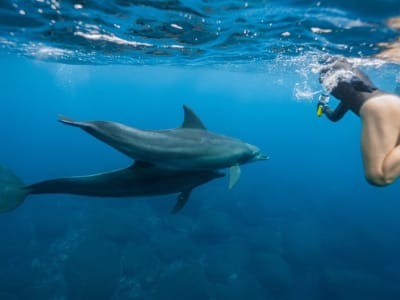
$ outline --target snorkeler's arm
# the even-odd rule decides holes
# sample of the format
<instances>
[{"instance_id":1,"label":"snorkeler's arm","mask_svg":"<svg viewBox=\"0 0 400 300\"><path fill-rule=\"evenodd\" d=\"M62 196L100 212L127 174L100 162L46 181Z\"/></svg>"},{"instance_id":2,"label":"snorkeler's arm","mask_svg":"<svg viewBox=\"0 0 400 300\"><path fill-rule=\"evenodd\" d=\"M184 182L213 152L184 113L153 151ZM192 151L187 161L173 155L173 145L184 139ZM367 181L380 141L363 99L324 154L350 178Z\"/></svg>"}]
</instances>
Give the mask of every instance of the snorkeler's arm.
<instances>
[{"instance_id":1,"label":"snorkeler's arm","mask_svg":"<svg viewBox=\"0 0 400 300\"><path fill-rule=\"evenodd\" d=\"M328 118L330 120L334 122L339 121L345 114L348 110L349 109L345 104L341 102L336 108L335 110L332 109L328 106L327 105L323 107L323 111L324 113Z\"/></svg>"}]
</instances>

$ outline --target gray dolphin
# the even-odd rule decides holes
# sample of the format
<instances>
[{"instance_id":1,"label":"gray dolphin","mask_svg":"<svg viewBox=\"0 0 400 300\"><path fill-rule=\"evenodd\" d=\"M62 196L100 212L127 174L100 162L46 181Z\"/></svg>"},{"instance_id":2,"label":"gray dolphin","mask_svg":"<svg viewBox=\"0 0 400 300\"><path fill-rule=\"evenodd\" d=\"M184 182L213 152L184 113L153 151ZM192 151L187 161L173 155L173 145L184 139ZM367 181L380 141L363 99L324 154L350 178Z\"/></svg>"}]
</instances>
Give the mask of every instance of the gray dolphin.
<instances>
[{"instance_id":1,"label":"gray dolphin","mask_svg":"<svg viewBox=\"0 0 400 300\"><path fill-rule=\"evenodd\" d=\"M171 212L175 213L182 209L187 202L193 189L214 179L225 176L223 172L210 171L171 170L148 166L137 162L128 168L92 175L61 178L43 181L27 186L7 168L0 165L0 212L7 212L15 209L22 204L24 200L28 195L39 194L70 194L101 197L125 197L150 196L179 193L177 201Z\"/></svg>"},{"instance_id":2,"label":"gray dolphin","mask_svg":"<svg viewBox=\"0 0 400 300\"><path fill-rule=\"evenodd\" d=\"M216 170L230 167L230 179L229 188L233 187L240 177L240 165L250 162L269 159L266 155L261 153L259 148L255 146L230 137L208 131L201 121L191 109L184 105L184 122L179 128L162 130L143 130L130 127L119 123L104 121L78 122L63 116L59 116L59 121L69 125L79 127L95 137L137 161L145 162L163 168L179 170Z\"/></svg>"}]
</instances>

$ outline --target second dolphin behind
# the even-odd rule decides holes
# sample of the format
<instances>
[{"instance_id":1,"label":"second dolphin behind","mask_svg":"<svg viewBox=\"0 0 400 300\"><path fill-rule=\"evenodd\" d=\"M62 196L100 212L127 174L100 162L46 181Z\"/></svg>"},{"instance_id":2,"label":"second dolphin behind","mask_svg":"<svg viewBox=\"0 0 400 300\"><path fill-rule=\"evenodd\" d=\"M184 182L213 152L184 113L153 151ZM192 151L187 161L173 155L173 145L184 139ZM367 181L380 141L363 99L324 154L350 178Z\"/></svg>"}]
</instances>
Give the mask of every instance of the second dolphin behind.
<instances>
[{"instance_id":1,"label":"second dolphin behind","mask_svg":"<svg viewBox=\"0 0 400 300\"><path fill-rule=\"evenodd\" d=\"M0 213L14 210L23 203L24 199L29 195L40 194L70 194L101 197L123 197L150 196L179 193L177 201L171 213L175 213L182 209L187 202L193 189L214 179L224 176L226 174L216 171L196 171L168 170L155 167L141 166L140 163L136 163L127 168L93 175L61 178L43 181L29 185L24 185L22 181L7 168L0 165Z\"/></svg>"}]
</instances>

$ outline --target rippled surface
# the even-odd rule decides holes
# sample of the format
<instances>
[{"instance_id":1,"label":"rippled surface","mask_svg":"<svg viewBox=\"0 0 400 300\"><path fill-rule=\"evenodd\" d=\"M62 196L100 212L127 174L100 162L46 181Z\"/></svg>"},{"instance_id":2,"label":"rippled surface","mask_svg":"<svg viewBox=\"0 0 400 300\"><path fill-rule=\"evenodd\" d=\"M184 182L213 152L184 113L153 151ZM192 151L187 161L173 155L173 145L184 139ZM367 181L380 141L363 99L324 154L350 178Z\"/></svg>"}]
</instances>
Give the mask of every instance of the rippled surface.
<instances>
[{"instance_id":1,"label":"rippled surface","mask_svg":"<svg viewBox=\"0 0 400 300\"><path fill-rule=\"evenodd\" d=\"M325 53L356 57L372 57L395 47L400 25L396 18L400 13L400 3L396 0L380 0L364 1L362 5L357 1L332 0L326 1L190 1L179 0L159 1L128 0L98 1L59 1L55 0L17 1L0 0L0 47L6 51L40 59L73 64L106 64L110 63L139 64L207 65L229 63L233 65L254 64L275 59L290 59L294 57ZM384 59L397 61L395 53Z\"/></svg>"}]
</instances>

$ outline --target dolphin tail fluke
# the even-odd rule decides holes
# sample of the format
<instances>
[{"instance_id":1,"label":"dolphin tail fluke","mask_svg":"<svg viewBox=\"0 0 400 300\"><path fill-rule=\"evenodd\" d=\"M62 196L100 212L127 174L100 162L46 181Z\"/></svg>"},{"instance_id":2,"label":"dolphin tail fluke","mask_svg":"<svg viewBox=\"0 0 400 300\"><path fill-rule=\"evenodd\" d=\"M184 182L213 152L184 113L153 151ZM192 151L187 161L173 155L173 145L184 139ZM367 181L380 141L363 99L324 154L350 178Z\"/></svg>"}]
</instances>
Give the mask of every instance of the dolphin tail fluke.
<instances>
[{"instance_id":1,"label":"dolphin tail fluke","mask_svg":"<svg viewBox=\"0 0 400 300\"><path fill-rule=\"evenodd\" d=\"M10 170L4 166L0 165L0 213L8 212L13 210L23 203L24 200L29 193L29 190L24 189L24 185L22 181Z\"/></svg>"}]
</instances>

